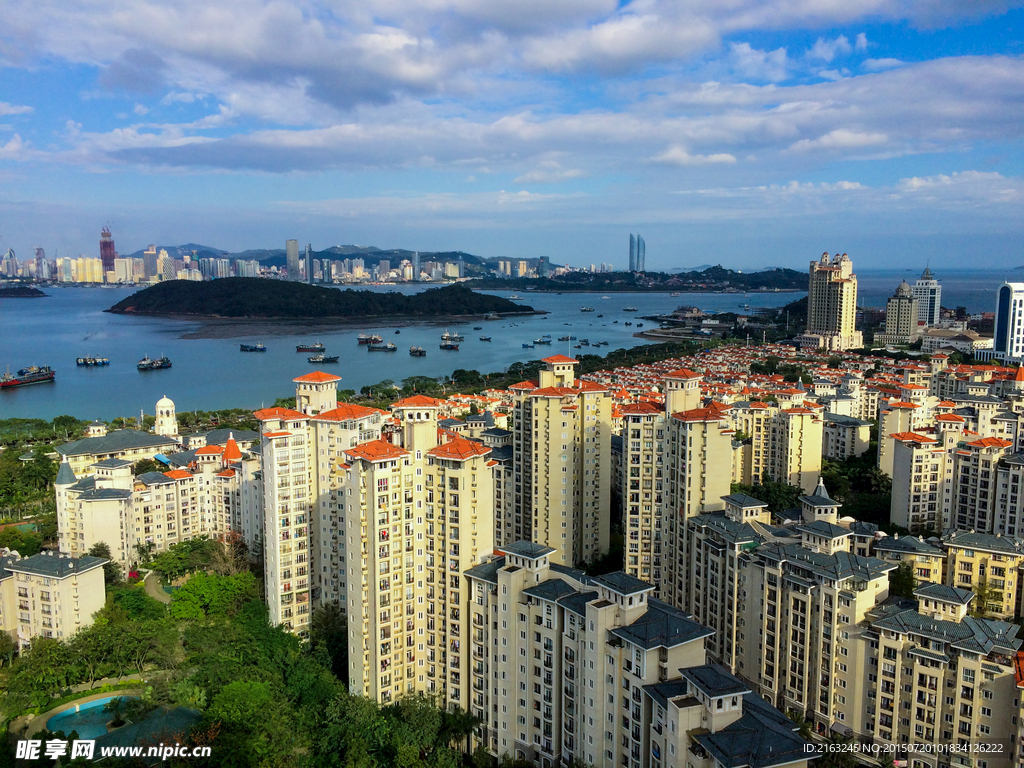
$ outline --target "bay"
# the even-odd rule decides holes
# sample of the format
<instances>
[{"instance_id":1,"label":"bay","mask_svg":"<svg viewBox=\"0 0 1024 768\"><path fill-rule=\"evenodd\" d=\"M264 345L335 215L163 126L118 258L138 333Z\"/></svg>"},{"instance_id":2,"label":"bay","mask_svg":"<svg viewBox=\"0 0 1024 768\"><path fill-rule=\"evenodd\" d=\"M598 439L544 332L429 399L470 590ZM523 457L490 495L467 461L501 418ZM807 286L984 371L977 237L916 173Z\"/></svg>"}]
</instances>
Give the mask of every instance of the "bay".
<instances>
[{"instance_id":1,"label":"bay","mask_svg":"<svg viewBox=\"0 0 1024 768\"><path fill-rule=\"evenodd\" d=\"M644 344L624 322L637 322L636 316L666 313L684 303L709 311L743 311L742 303L752 308L781 306L802 297L804 293L709 294L613 293L605 300L598 294L521 293L519 302L550 314L490 321L393 325L381 322L308 330L294 324L275 324L273 335L267 334L267 323L260 321L260 335L242 335L229 338L181 338L201 331L202 323L197 320L113 315L102 311L135 292L132 288L46 287L47 299L0 299L0 371L47 364L57 371L55 383L0 390L0 418L51 418L64 413L91 420L138 416L141 410L152 414L156 401L166 394L180 411L242 407L256 409L295 393L292 378L318 369L342 376L339 388L357 390L388 378L398 383L408 376L450 376L455 370L504 371L514 362L538 359L554 354L602 353ZM338 365L308 364L309 353L296 353L296 343L324 342L328 355L341 355ZM369 352L355 340L359 333L378 333L399 346L398 352ZM139 358L167 355L174 362L171 369L141 372L135 368ZM458 352L439 350L440 335L447 328L466 337ZM568 342L556 341L565 334L609 343L607 347L573 350ZM110 366L88 368L75 365L79 356L108 357ZM411 293L426 289L422 286L376 286L369 290ZM266 353L241 353L239 343L265 343ZM546 333L555 340L551 346L521 347ZM408 351L412 344L426 348L426 357L412 358ZM580 313L583 305L594 307L595 313ZM493 337L491 343L478 340L481 334ZM508 298L512 291L490 291ZM638 308L636 312L623 312L628 305ZM646 329L656 324L642 320Z\"/></svg>"}]
</instances>

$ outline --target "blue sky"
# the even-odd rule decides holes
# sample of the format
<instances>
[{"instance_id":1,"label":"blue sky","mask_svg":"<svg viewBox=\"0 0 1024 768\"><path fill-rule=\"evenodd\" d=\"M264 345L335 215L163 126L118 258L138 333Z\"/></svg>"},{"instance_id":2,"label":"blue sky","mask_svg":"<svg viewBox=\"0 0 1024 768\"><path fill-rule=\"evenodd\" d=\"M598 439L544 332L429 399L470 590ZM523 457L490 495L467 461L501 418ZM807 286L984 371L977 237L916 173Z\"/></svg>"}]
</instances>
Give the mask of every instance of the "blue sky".
<instances>
[{"instance_id":1,"label":"blue sky","mask_svg":"<svg viewBox=\"0 0 1024 768\"><path fill-rule=\"evenodd\" d=\"M549 256L558 263L626 265L629 232L645 235L649 270L718 263L740 269L779 265L801 268L822 251L846 251L861 268L1024 265L1024 3L891 0L558 0L368 0L351 4L246 0L134 0L130 2L7 0L0 6L0 250L97 255L99 229L108 224L122 253L157 243L199 242L228 250L280 246L292 236L317 248L346 243L428 250L461 250L492 257Z\"/></svg>"}]
</instances>

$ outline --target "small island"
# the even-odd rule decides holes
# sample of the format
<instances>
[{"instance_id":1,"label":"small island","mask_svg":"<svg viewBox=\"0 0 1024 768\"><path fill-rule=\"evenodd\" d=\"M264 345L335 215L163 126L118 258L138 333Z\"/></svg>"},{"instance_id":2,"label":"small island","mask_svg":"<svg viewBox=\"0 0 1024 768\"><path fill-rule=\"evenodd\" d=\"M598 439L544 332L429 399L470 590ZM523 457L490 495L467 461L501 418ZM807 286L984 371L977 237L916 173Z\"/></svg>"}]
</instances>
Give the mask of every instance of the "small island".
<instances>
[{"instance_id":1,"label":"small island","mask_svg":"<svg viewBox=\"0 0 1024 768\"><path fill-rule=\"evenodd\" d=\"M653 292L705 293L806 291L808 283L807 273L785 268L775 268L754 272L740 272L716 265L698 271L662 272L571 272L546 278L481 278L473 282L474 287L492 290L521 290L551 292Z\"/></svg>"},{"instance_id":2,"label":"small island","mask_svg":"<svg viewBox=\"0 0 1024 768\"><path fill-rule=\"evenodd\" d=\"M351 289L343 290L301 283L255 278L224 278L206 282L177 280L158 284L135 293L105 311L112 313L134 315L186 316L209 318L276 320L361 321L377 318L420 320L468 316L537 314L532 307L521 305L500 297L475 292L461 283L428 290L412 295Z\"/></svg>"},{"instance_id":3,"label":"small island","mask_svg":"<svg viewBox=\"0 0 1024 768\"><path fill-rule=\"evenodd\" d=\"M8 286L6 287L0 287L0 299L7 298L37 298L48 297L48 294L36 288L29 286Z\"/></svg>"}]
</instances>

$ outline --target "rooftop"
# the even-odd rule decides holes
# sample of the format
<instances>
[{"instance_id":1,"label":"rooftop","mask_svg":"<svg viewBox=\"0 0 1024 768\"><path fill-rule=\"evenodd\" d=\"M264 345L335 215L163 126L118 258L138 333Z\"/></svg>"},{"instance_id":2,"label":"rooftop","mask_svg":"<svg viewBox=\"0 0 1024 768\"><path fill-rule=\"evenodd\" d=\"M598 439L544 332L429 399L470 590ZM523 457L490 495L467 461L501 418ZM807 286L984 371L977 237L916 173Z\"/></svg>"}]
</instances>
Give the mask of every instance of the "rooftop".
<instances>
[{"instance_id":1,"label":"rooftop","mask_svg":"<svg viewBox=\"0 0 1024 768\"><path fill-rule=\"evenodd\" d=\"M174 439L135 430L123 429L114 431L100 437L89 437L67 443L56 448L57 452L63 456L76 456L113 454L146 448L165 448L172 447L177 444Z\"/></svg>"}]
</instances>

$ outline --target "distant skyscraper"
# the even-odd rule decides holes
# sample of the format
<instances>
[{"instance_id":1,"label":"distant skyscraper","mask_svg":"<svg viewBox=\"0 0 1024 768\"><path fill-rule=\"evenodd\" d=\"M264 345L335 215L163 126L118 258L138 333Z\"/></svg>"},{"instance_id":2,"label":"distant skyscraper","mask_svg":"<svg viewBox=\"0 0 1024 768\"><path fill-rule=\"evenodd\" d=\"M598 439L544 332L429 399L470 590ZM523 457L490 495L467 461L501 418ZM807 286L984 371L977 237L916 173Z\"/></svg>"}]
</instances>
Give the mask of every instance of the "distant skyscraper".
<instances>
[{"instance_id":1,"label":"distant skyscraper","mask_svg":"<svg viewBox=\"0 0 1024 768\"><path fill-rule=\"evenodd\" d=\"M102 267L104 274L114 270L114 261L116 257L115 245L109 228L105 227L101 230L100 252L100 256L102 263Z\"/></svg>"},{"instance_id":2,"label":"distant skyscraper","mask_svg":"<svg viewBox=\"0 0 1024 768\"><path fill-rule=\"evenodd\" d=\"M641 273L645 272L645 243L644 239L641 235L637 234L636 239L637 244L636 271Z\"/></svg>"},{"instance_id":3,"label":"distant skyscraper","mask_svg":"<svg viewBox=\"0 0 1024 768\"><path fill-rule=\"evenodd\" d=\"M299 281L300 267L297 240L293 239L286 240L286 267L288 280L293 281Z\"/></svg>"},{"instance_id":4,"label":"distant skyscraper","mask_svg":"<svg viewBox=\"0 0 1024 768\"><path fill-rule=\"evenodd\" d=\"M305 251L305 279L307 283L312 284L314 281L314 275L312 251L311 244L307 244Z\"/></svg>"},{"instance_id":5,"label":"distant skyscraper","mask_svg":"<svg viewBox=\"0 0 1024 768\"><path fill-rule=\"evenodd\" d=\"M412 259L412 281L420 281L420 256L418 252L414 252Z\"/></svg>"},{"instance_id":6,"label":"distant skyscraper","mask_svg":"<svg viewBox=\"0 0 1024 768\"><path fill-rule=\"evenodd\" d=\"M1021 313L1024 308L1024 283L1014 283L1006 282L998 290L995 317L993 355L998 360L1021 360L1024 355L1024 318Z\"/></svg>"},{"instance_id":7,"label":"distant skyscraper","mask_svg":"<svg viewBox=\"0 0 1024 768\"><path fill-rule=\"evenodd\" d=\"M935 326L939 324L941 301L941 286L927 267L921 277L912 287L912 295L919 301L919 311L918 320L928 326Z\"/></svg>"},{"instance_id":8,"label":"distant skyscraper","mask_svg":"<svg viewBox=\"0 0 1024 768\"><path fill-rule=\"evenodd\" d=\"M538 277L543 278L548 278L550 275L550 261L549 257L545 256L540 258L538 265Z\"/></svg>"},{"instance_id":9,"label":"distant skyscraper","mask_svg":"<svg viewBox=\"0 0 1024 768\"><path fill-rule=\"evenodd\" d=\"M628 268L630 272L635 272L637 264L637 244L636 237L631 233L629 237L629 257Z\"/></svg>"}]
</instances>

